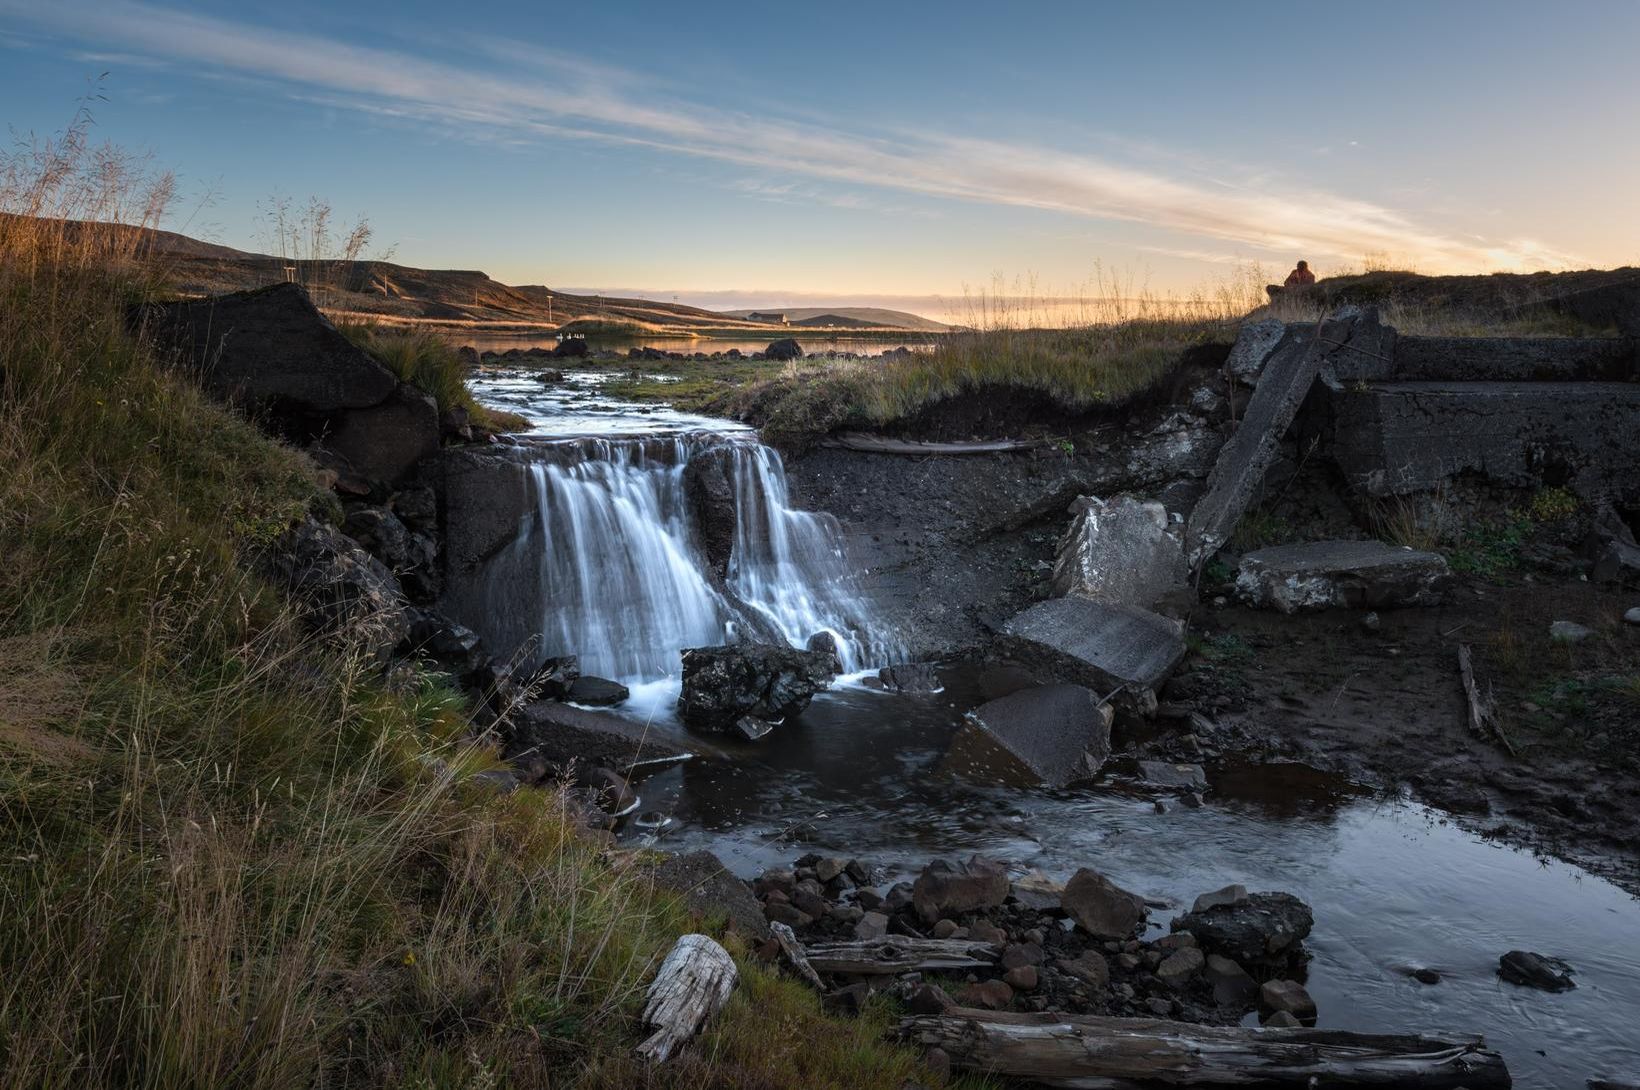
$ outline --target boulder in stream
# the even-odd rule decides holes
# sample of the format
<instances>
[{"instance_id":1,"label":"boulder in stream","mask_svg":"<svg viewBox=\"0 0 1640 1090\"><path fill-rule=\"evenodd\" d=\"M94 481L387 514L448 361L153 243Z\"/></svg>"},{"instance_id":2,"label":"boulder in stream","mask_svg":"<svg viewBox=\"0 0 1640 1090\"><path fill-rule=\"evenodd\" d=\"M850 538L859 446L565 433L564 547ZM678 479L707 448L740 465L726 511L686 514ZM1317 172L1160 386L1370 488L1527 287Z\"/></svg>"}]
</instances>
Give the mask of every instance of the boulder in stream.
<instances>
[{"instance_id":1,"label":"boulder in stream","mask_svg":"<svg viewBox=\"0 0 1640 1090\"><path fill-rule=\"evenodd\" d=\"M1078 685L1060 684L1031 688L988 702L972 712L954 742L946 765L966 775L1012 783L1040 783L1057 788L1095 776L1110 754L1113 710L1089 689Z\"/></svg>"},{"instance_id":2,"label":"boulder in stream","mask_svg":"<svg viewBox=\"0 0 1640 1090\"><path fill-rule=\"evenodd\" d=\"M1011 891L1006 869L1000 863L975 856L965 863L936 859L927 865L912 887L912 902L919 917L926 923L931 924L943 918L951 918L957 915L1001 906Z\"/></svg>"},{"instance_id":3,"label":"boulder in stream","mask_svg":"<svg viewBox=\"0 0 1640 1090\"><path fill-rule=\"evenodd\" d=\"M804 711L815 693L826 688L842 668L835 654L770 644L741 644L721 647L694 648L682 651L682 687L678 702L679 716L692 728L717 731L728 731L747 715L771 723L779 723Z\"/></svg>"},{"instance_id":4,"label":"boulder in stream","mask_svg":"<svg viewBox=\"0 0 1640 1090\"><path fill-rule=\"evenodd\" d=\"M1147 610L1121 603L1073 597L1042 601L1009 620L1002 628L1000 646L1007 656L1041 679L1081 684L1124 706L1149 714L1156 706L1155 691L1170 675L1186 652L1180 625Z\"/></svg>"},{"instance_id":5,"label":"boulder in stream","mask_svg":"<svg viewBox=\"0 0 1640 1090\"><path fill-rule=\"evenodd\" d=\"M1251 894L1228 902L1215 896L1209 907L1180 916L1173 921L1172 929L1193 935L1204 952L1221 954L1245 966L1285 966L1302 953L1302 943L1313 927L1313 916L1308 905L1293 895L1281 892Z\"/></svg>"},{"instance_id":6,"label":"boulder in stream","mask_svg":"<svg viewBox=\"0 0 1640 1090\"><path fill-rule=\"evenodd\" d=\"M1509 983L1554 992L1568 991L1576 986L1570 975L1573 971L1570 965L1559 959L1528 951L1514 950L1508 952L1499 959L1498 976Z\"/></svg>"},{"instance_id":7,"label":"boulder in stream","mask_svg":"<svg viewBox=\"0 0 1640 1090\"><path fill-rule=\"evenodd\" d=\"M1081 868L1068 882L1061 896L1061 908L1083 929L1097 938L1120 941L1130 939L1144 921L1147 911L1143 898L1117 886L1092 868Z\"/></svg>"}]
</instances>

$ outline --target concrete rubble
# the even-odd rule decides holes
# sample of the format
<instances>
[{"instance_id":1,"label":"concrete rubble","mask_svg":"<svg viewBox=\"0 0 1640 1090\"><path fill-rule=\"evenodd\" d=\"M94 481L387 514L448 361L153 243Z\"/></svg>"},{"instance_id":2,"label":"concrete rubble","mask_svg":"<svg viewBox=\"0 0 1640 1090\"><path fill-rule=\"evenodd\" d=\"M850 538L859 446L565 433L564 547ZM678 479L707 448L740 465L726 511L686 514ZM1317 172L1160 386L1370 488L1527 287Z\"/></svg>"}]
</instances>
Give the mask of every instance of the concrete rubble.
<instances>
[{"instance_id":1,"label":"concrete rubble","mask_svg":"<svg viewBox=\"0 0 1640 1090\"><path fill-rule=\"evenodd\" d=\"M1235 585L1238 597L1250 605L1287 613L1340 607L1376 609L1438 605L1451 578L1446 560L1438 554L1389 545L1378 541L1320 541L1260 549L1242 557Z\"/></svg>"}]
</instances>

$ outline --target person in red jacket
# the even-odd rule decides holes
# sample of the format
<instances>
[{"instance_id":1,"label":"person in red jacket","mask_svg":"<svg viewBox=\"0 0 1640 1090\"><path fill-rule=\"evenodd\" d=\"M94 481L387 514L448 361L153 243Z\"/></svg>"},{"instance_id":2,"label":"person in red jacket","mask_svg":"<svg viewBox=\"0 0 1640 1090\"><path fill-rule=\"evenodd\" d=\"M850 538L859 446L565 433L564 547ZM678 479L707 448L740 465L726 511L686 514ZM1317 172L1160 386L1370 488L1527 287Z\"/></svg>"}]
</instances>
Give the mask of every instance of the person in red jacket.
<instances>
[{"instance_id":1,"label":"person in red jacket","mask_svg":"<svg viewBox=\"0 0 1640 1090\"><path fill-rule=\"evenodd\" d=\"M1317 281L1314 273L1310 270L1306 261L1300 259L1287 277L1283 286L1289 288L1312 285Z\"/></svg>"}]
</instances>

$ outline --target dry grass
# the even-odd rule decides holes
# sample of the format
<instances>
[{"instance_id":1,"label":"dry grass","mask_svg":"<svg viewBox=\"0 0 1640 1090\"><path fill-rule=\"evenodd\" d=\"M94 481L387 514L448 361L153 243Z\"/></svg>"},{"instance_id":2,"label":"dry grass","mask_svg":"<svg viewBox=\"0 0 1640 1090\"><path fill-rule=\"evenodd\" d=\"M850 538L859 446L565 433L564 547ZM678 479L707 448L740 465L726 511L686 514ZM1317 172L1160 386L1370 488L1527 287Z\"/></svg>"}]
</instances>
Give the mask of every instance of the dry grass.
<instances>
[{"instance_id":1,"label":"dry grass","mask_svg":"<svg viewBox=\"0 0 1640 1090\"><path fill-rule=\"evenodd\" d=\"M476 400L467 385L468 369L457 348L437 332L426 328L385 326L376 324L340 323L338 330L388 368L400 379L433 396L441 413L453 408L465 411L473 425L483 431L498 433L527 429L529 421L516 414L485 407Z\"/></svg>"},{"instance_id":2,"label":"dry grass","mask_svg":"<svg viewBox=\"0 0 1640 1090\"><path fill-rule=\"evenodd\" d=\"M636 869L579 834L548 794L497 796L467 781L494 756L472 733L463 698L425 679L390 689L362 656L357 632L317 640L287 603L254 574L257 559L298 515L322 504L311 465L156 366L125 329L125 305L143 293L132 237L83 226L105 220L152 225L164 207L118 158L90 151L83 122L61 139L0 164L0 244L0 721L0 1084L10 1087L284 1088L294 1086L624 1086L643 988L673 939L693 922ZM808 997L752 968L748 988L674 1086L897 1086L914 1064L908 1054L876 1043L881 1021L838 1026ZM809 1041L801 1058L773 1045L770 1018Z\"/></svg>"}]
</instances>

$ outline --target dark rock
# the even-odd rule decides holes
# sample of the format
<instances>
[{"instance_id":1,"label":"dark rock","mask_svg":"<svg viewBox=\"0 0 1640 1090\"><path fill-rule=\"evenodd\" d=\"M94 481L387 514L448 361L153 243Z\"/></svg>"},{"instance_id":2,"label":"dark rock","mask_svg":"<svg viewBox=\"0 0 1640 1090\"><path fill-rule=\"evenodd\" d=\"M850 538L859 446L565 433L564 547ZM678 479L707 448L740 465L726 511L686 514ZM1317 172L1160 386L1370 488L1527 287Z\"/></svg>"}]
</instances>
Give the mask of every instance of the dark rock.
<instances>
[{"instance_id":1,"label":"dark rock","mask_svg":"<svg viewBox=\"0 0 1640 1090\"><path fill-rule=\"evenodd\" d=\"M409 530L436 537L439 531L437 519L437 497L432 488L424 486L413 486L401 490L392 496L390 506L396 516Z\"/></svg>"},{"instance_id":2,"label":"dark rock","mask_svg":"<svg viewBox=\"0 0 1640 1090\"><path fill-rule=\"evenodd\" d=\"M1440 984L1442 978L1440 973L1436 969L1425 967L1413 968L1409 975L1421 983L1428 985Z\"/></svg>"},{"instance_id":3,"label":"dark rock","mask_svg":"<svg viewBox=\"0 0 1640 1090\"><path fill-rule=\"evenodd\" d=\"M1214 1001L1217 1006L1235 1009L1245 1009L1255 1005L1258 995L1258 984L1249 973L1233 960L1218 954L1207 954L1203 966L1203 976L1213 989Z\"/></svg>"},{"instance_id":4,"label":"dark rock","mask_svg":"<svg viewBox=\"0 0 1640 1090\"><path fill-rule=\"evenodd\" d=\"M1122 940L1129 938L1145 919L1147 911L1142 898L1116 886L1098 872L1088 868L1082 868L1067 882L1061 901L1062 910L1087 932L1098 938Z\"/></svg>"},{"instance_id":5,"label":"dark rock","mask_svg":"<svg viewBox=\"0 0 1640 1090\"><path fill-rule=\"evenodd\" d=\"M1184 947L1174 951L1161 961L1155 970L1156 977L1170 987L1181 989L1205 966L1205 958L1201 951L1194 947Z\"/></svg>"},{"instance_id":6,"label":"dark rock","mask_svg":"<svg viewBox=\"0 0 1640 1090\"><path fill-rule=\"evenodd\" d=\"M782 923L794 929L806 927L815 921L813 917L786 903L776 903L772 901L764 905L763 912L766 920L771 923Z\"/></svg>"},{"instance_id":7,"label":"dark rock","mask_svg":"<svg viewBox=\"0 0 1640 1090\"><path fill-rule=\"evenodd\" d=\"M773 342L765 348L764 355L767 359L779 361L788 361L803 358L804 352L799 343L794 338L784 338Z\"/></svg>"},{"instance_id":8,"label":"dark rock","mask_svg":"<svg viewBox=\"0 0 1640 1090\"><path fill-rule=\"evenodd\" d=\"M1388 608L1438 605L1453 578L1442 555L1371 541L1323 541L1261 549L1243 556L1236 582L1237 595L1251 605L1287 613L1328 608Z\"/></svg>"},{"instance_id":9,"label":"dark rock","mask_svg":"<svg viewBox=\"0 0 1640 1090\"><path fill-rule=\"evenodd\" d=\"M1140 501L1130 496L1119 496L1105 502L1093 497L1074 520L1058 546L1051 584L1056 595L1079 595L1148 609L1165 596L1186 584L1189 574L1179 539L1169 532L1168 510L1160 503Z\"/></svg>"},{"instance_id":10,"label":"dark rock","mask_svg":"<svg viewBox=\"0 0 1640 1090\"><path fill-rule=\"evenodd\" d=\"M756 741L766 736L773 731L774 725L763 719L749 715L745 715L736 720L731 732L738 735L747 741Z\"/></svg>"},{"instance_id":11,"label":"dark rock","mask_svg":"<svg viewBox=\"0 0 1640 1090\"><path fill-rule=\"evenodd\" d=\"M447 408L439 414L438 423L441 439L450 440L472 441L474 439L469 411L463 406L455 405Z\"/></svg>"},{"instance_id":12,"label":"dark rock","mask_svg":"<svg viewBox=\"0 0 1640 1090\"><path fill-rule=\"evenodd\" d=\"M1276 1013L1284 1012L1290 1014L1304 1024L1313 1024L1317 1016L1317 1008L1312 998L1301 984L1290 980L1271 980L1263 983L1259 989L1260 1006L1265 1010Z\"/></svg>"},{"instance_id":13,"label":"dark rock","mask_svg":"<svg viewBox=\"0 0 1640 1090\"><path fill-rule=\"evenodd\" d=\"M566 699L574 682L580 677L579 659L574 654L547 659L536 670L531 683L542 698L558 700Z\"/></svg>"},{"instance_id":14,"label":"dark rock","mask_svg":"<svg viewBox=\"0 0 1640 1090\"><path fill-rule=\"evenodd\" d=\"M703 450L690 458L683 471L684 492L690 515L698 534L708 567L720 580L725 579L736 536L738 515L734 483L734 451L726 445Z\"/></svg>"},{"instance_id":15,"label":"dark rock","mask_svg":"<svg viewBox=\"0 0 1640 1090\"><path fill-rule=\"evenodd\" d=\"M463 626L430 610L414 609L409 612L412 619L405 639L398 648L399 654L424 656L438 662L463 682L483 665L485 658L479 636Z\"/></svg>"},{"instance_id":16,"label":"dark rock","mask_svg":"<svg viewBox=\"0 0 1640 1090\"><path fill-rule=\"evenodd\" d=\"M1300 1028L1303 1024L1298 1017L1288 1011L1277 1011L1264 1015L1261 1019L1261 1025L1272 1028Z\"/></svg>"},{"instance_id":17,"label":"dark rock","mask_svg":"<svg viewBox=\"0 0 1640 1090\"><path fill-rule=\"evenodd\" d=\"M943 989L936 984L924 982L913 991L906 1001L907 1010L914 1015L939 1015L957 1004L955 1000Z\"/></svg>"},{"instance_id":18,"label":"dark rock","mask_svg":"<svg viewBox=\"0 0 1640 1090\"><path fill-rule=\"evenodd\" d=\"M1083 685L1103 695L1122 690L1116 702L1147 712L1155 707L1155 691L1166 679L1186 653L1179 624L1135 607L1075 597L1045 600L1009 620L1002 629L1001 650L1038 676Z\"/></svg>"},{"instance_id":19,"label":"dark rock","mask_svg":"<svg viewBox=\"0 0 1640 1090\"><path fill-rule=\"evenodd\" d=\"M1203 913L1215 907L1239 905L1247 900L1248 892L1245 886L1240 884L1231 884L1220 889L1199 895L1193 903L1191 913Z\"/></svg>"},{"instance_id":20,"label":"dark rock","mask_svg":"<svg viewBox=\"0 0 1640 1090\"><path fill-rule=\"evenodd\" d=\"M1102 990L1109 985L1110 972L1109 964L1103 955L1093 950L1086 950L1074 959L1060 959L1055 966L1061 971L1087 984L1096 990Z\"/></svg>"},{"instance_id":21,"label":"dark rock","mask_svg":"<svg viewBox=\"0 0 1640 1090\"><path fill-rule=\"evenodd\" d=\"M935 693L943 689L937 665L929 663L908 663L882 667L877 674L886 690L907 693Z\"/></svg>"},{"instance_id":22,"label":"dark rock","mask_svg":"<svg viewBox=\"0 0 1640 1090\"><path fill-rule=\"evenodd\" d=\"M838 857L823 857L814 864L817 879L823 883L830 883L843 874L847 867L847 861Z\"/></svg>"},{"instance_id":23,"label":"dark rock","mask_svg":"<svg viewBox=\"0 0 1640 1090\"><path fill-rule=\"evenodd\" d=\"M1109 705L1101 705L1099 696L1080 685L1060 684L1023 690L985 704L969 714L944 765L969 777L1012 783L1040 783L1057 788L1094 777L1110 753L1110 731L1113 714Z\"/></svg>"},{"instance_id":24,"label":"dark rock","mask_svg":"<svg viewBox=\"0 0 1640 1090\"><path fill-rule=\"evenodd\" d=\"M831 631L821 631L812 634L806 642L806 649L812 652L822 652L837 655L839 650L836 637Z\"/></svg>"},{"instance_id":25,"label":"dark rock","mask_svg":"<svg viewBox=\"0 0 1640 1090\"><path fill-rule=\"evenodd\" d=\"M1570 975L1574 970L1564 961L1532 952L1513 950L1500 957L1498 975L1503 980L1520 986L1531 987L1552 992L1560 992L1572 989L1576 986Z\"/></svg>"},{"instance_id":26,"label":"dark rock","mask_svg":"<svg viewBox=\"0 0 1640 1090\"><path fill-rule=\"evenodd\" d=\"M273 418L283 433L301 441L311 437L312 425L345 410L363 409L384 402L400 384L394 374L346 338L314 307L304 288L295 284L280 285L197 300L145 306L139 312L141 323L160 353L200 378L212 395Z\"/></svg>"},{"instance_id":27,"label":"dark rock","mask_svg":"<svg viewBox=\"0 0 1640 1090\"><path fill-rule=\"evenodd\" d=\"M885 937L888 931L889 917L881 912L869 911L864 913L854 927L854 938L864 941L870 941Z\"/></svg>"},{"instance_id":28,"label":"dark rock","mask_svg":"<svg viewBox=\"0 0 1640 1090\"><path fill-rule=\"evenodd\" d=\"M561 340L551 353L554 358L584 358L591 354L587 339L578 337L569 337Z\"/></svg>"},{"instance_id":29,"label":"dark rock","mask_svg":"<svg viewBox=\"0 0 1640 1090\"><path fill-rule=\"evenodd\" d=\"M957 1000L961 1006L986 1010L1003 1010L1008 1008L1013 999L1013 988L1006 982L999 980L988 980L969 984L958 993Z\"/></svg>"},{"instance_id":30,"label":"dark rock","mask_svg":"<svg viewBox=\"0 0 1640 1090\"><path fill-rule=\"evenodd\" d=\"M1039 944L1031 942L1009 944L1004 950L1000 960L1001 966L1006 969L1027 965L1038 966L1042 964L1044 959L1044 952Z\"/></svg>"},{"instance_id":31,"label":"dark rock","mask_svg":"<svg viewBox=\"0 0 1640 1090\"><path fill-rule=\"evenodd\" d=\"M1146 782L1164 787L1192 789L1204 789L1207 785L1205 772L1201 765L1193 763L1177 763L1148 760L1141 760L1139 764L1141 776Z\"/></svg>"},{"instance_id":32,"label":"dark rock","mask_svg":"<svg viewBox=\"0 0 1640 1090\"><path fill-rule=\"evenodd\" d=\"M612 680L581 674L569 683L565 699L570 702L578 704L602 707L617 705L626 701L630 695L628 687Z\"/></svg>"},{"instance_id":33,"label":"dark rock","mask_svg":"<svg viewBox=\"0 0 1640 1090\"><path fill-rule=\"evenodd\" d=\"M1011 893L1014 900L1029 909L1040 912L1058 909L1065 886L1039 870L1034 870L1011 882Z\"/></svg>"},{"instance_id":34,"label":"dark rock","mask_svg":"<svg viewBox=\"0 0 1640 1090\"><path fill-rule=\"evenodd\" d=\"M307 608L305 618L314 629L358 641L373 661L381 661L408 636L412 618L410 607L394 574L351 539L334 528L309 517L287 532L268 552L263 561L271 580Z\"/></svg>"},{"instance_id":35,"label":"dark rock","mask_svg":"<svg viewBox=\"0 0 1640 1090\"><path fill-rule=\"evenodd\" d=\"M522 785L518 773L511 769L486 769L472 775L469 779L470 783L489 788L499 794L510 794Z\"/></svg>"},{"instance_id":36,"label":"dark rock","mask_svg":"<svg viewBox=\"0 0 1640 1090\"><path fill-rule=\"evenodd\" d=\"M1229 904L1217 904L1202 911L1185 914L1173 921L1173 929L1191 932L1205 952L1221 954L1243 965L1284 965L1301 951L1301 943L1313 928L1313 916L1308 906L1291 894L1279 893L1252 893L1246 899Z\"/></svg>"},{"instance_id":37,"label":"dark rock","mask_svg":"<svg viewBox=\"0 0 1640 1090\"><path fill-rule=\"evenodd\" d=\"M641 724L607 712L584 709L548 700L536 700L518 711L503 752L512 759L533 755L558 768L576 761L602 765L624 771L640 764L681 760L689 754L681 748L657 736L657 732Z\"/></svg>"},{"instance_id":38,"label":"dark rock","mask_svg":"<svg viewBox=\"0 0 1640 1090\"><path fill-rule=\"evenodd\" d=\"M975 941L995 945L1000 945L1006 942L1008 937L1006 931L984 919L978 919L967 928L968 937Z\"/></svg>"},{"instance_id":39,"label":"dark rock","mask_svg":"<svg viewBox=\"0 0 1640 1090\"><path fill-rule=\"evenodd\" d=\"M1009 882L1006 871L1000 863L975 856L965 863L953 864L945 860L934 860L927 865L913 886L912 897L917 913L925 923L932 923L944 917L1001 906L1009 893Z\"/></svg>"},{"instance_id":40,"label":"dark rock","mask_svg":"<svg viewBox=\"0 0 1640 1090\"><path fill-rule=\"evenodd\" d=\"M726 647L698 648L682 651L682 688L678 703L680 717L691 727L710 730L728 730L741 716L750 715L776 724L802 712L815 693L825 688L841 669L837 656L775 645L743 644Z\"/></svg>"},{"instance_id":41,"label":"dark rock","mask_svg":"<svg viewBox=\"0 0 1640 1090\"><path fill-rule=\"evenodd\" d=\"M624 815L637 807L639 800L624 777L610 769L601 767L582 767L576 779L577 786L591 790L599 807L611 815L620 816Z\"/></svg>"},{"instance_id":42,"label":"dark rock","mask_svg":"<svg viewBox=\"0 0 1640 1090\"><path fill-rule=\"evenodd\" d=\"M1005 970L1002 980L1016 991L1034 991L1039 983L1039 970L1033 965L1023 965Z\"/></svg>"},{"instance_id":43,"label":"dark rock","mask_svg":"<svg viewBox=\"0 0 1640 1090\"><path fill-rule=\"evenodd\" d=\"M1640 584L1640 548L1633 544L1614 540L1606 544L1595 560L1590 572L1590 579L1597 583L1614 584L1629 586Z\"/></svg>"},{"instance_id":44,"label":"dark rock","mask_svg":"<svg viewBox=\"0 0 1640 1090\"><path fill-rule=\"evenodd\" d=\"M357 472L370 480L391 484L401 479L422 460L439 449L438 414L434 398L407 384L400 384L388 397L375 406L347 411L319 442L325 448L347 459Z\"/></svg>"},{"instance_id":45,"label":"dark rock","mask_svg":"<svg viewBox=\"0 0 1640 1090\"><path fill-rule=\"evenodd\" d=\"M411 535L406 526L387 508L364 505L350 506L343 521L342 531L352 538L391 570L399 572L411 566Z\"/></svg>"}]
</instances>

